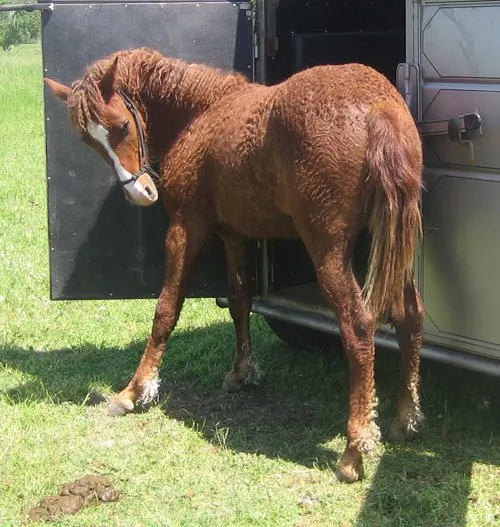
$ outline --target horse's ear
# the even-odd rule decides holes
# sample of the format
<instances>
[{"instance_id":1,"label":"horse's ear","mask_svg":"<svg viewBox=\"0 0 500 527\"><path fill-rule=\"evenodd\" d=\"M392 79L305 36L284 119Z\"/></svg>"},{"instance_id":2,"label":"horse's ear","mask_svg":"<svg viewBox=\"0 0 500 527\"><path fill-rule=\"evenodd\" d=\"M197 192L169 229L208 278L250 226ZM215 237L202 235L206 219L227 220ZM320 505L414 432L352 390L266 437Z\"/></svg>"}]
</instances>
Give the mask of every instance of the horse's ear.
<instances>
[{"instance_id":1,"label":"horse's ear","mask_svg":"<svg viewBox=\"0 0 500 527\"><path fill-rule=\"evenodd\" d=\"M43 78L45 83L52 91L57 97L63 100L67 100L68 97L71 92L71 88L48 78Z\"/></svg>"},{"instance_id":2,"label":"horse's ear","mask_svg":"<svg viewBox=\"0 0 500 527\"><path fill-rule=\"evenodd\" d=\"M100 89L103 97L105 101L109 100L113 94L115 90L116 77L116 73L118 64L118 57L115 58L104 74L99 84Z\"/></svg>"}]
</instances>

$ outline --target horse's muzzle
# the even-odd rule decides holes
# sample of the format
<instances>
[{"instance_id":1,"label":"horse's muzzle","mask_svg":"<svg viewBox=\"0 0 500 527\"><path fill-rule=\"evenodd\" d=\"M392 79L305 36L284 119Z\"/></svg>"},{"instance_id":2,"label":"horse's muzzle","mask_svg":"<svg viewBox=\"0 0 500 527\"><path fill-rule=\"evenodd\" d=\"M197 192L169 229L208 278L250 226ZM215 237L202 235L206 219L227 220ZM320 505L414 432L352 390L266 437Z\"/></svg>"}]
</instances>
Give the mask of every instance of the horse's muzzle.
<instances>
[{"instance_id":1,"label":"horse's muzzle","mask_svg":"<svg viewBox=\"0 0 500 527\"><path fill-rule=\"evenodd\" d=\"M136 205L146 207L155 203L158 199L158 191L151 177L146 173L144 173L136 180L128 184L123 187L125 195L127 200Z\"/></svg>"}]
</instances>

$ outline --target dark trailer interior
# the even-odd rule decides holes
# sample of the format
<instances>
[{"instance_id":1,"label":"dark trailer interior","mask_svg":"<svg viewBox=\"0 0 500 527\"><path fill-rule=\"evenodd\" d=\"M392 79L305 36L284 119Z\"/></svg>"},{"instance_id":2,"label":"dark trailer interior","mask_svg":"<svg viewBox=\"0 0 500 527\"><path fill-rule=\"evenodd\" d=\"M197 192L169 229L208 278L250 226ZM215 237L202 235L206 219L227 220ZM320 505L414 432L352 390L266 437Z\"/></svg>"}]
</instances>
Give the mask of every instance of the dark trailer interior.
<instances>
[{"instance_id":1,"label":"dark trailer interior","mask_svg":"<svg viewBox=\"0 0 500 527\"><path fill-rule=\"evenodd\" d=\"M356 62L370 65L385 75L394 82L397 65L405 60L405 3L401 0L390 0L383 2L352 0L343 1L333 0L272 0L267 3L267 30L268 38L267 83L272 84L285 79L297 71L317 65Z\"/></svg>"}]
</instances>

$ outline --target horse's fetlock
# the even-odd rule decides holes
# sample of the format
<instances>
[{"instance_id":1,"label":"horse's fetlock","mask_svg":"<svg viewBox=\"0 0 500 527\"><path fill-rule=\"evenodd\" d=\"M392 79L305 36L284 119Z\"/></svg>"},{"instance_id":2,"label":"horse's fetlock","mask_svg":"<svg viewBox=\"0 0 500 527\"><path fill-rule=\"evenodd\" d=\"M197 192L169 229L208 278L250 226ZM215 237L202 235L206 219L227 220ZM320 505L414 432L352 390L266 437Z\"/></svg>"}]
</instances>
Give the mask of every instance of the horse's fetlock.
<instances>
[{"instance_id":1,"label":"horse's fetlock","mask_svg":"<svg viewBox=\"0 0 500 527\"><path fill-rule=\"evenodd\" d=\"M379 443L381 438L381 434L380 429L377 424L373 420L365 428L357 433L349 442L349 448L356 449L362 454L369 454L375 451Z\"/></svg>"},{"instance_id":2,"label":"horse's fetlock","mask_svg":"<svg viewBox=\"0 0 500 527\"><path fill-rule=\"evenodd\" d=\"M256 384L259 380L261 376L260 366L254 361L250 360L245 365L242 372L241 378L245 384Z\"/></svg>"},{"instance_id":3,"label":"horse's fetlock","mask_svg":"<svg viewBox=\"0 0 500 527\"><path fill-rule=\"evenodd\" d=\"M161 383L160 379L157 375L150 379L141 385L141 392L138 401L143 407L157 400L159 395L159 388Z\"/></svg>"}]
</instances>

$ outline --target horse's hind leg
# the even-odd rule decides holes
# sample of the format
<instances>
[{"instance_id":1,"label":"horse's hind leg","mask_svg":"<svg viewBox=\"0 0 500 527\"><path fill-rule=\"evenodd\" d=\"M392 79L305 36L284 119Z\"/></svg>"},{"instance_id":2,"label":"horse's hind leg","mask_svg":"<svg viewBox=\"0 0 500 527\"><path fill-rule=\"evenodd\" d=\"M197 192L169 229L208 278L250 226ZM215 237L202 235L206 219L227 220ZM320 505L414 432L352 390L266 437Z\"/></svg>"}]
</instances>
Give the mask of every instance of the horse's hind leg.
<instances>
[{"instance_id":1,"label":"horse's hind leg","mask_svg":"<svg viewBox=\"0 0 500 527\"><path fill-rule=\"evenodd\" d=\"M325 298L336 313L343 343L350 364L350 394L349 415L347 429L347 445L338 466L337 476L341 481L353 482L363 477L362 455L372 450L380 439L380 431L374 420L376 416L375 408L376 404L374 374L374 357L375 353L374 340L376 321L366 306L361 294L361 290L352 272L350 261L352 249L342 236L336 240L317 237L314 242L306 243L315 265L319 284Z\"/></svg>"},{"instance_id":2,"label":"horse's hind leg","mask_svg":"<svg viewBox=\"0 0 500 527\"><path fill-rule=\"evenodd\" d=\"M423 415L420 408L419 399L419 368L420 362L419 352L422 344L424 311L423 305L418 291L413 282L406 286L402 303L393 307L391 314L391 321L395 326L402 357L402 365L400 386L397 405L397 413L390 430L389 439L398 442L403 442L412 438L418 432L423 419Z\"/></svg>"},{"instance_id":3,"label":"horse's hind leg","mask_svg":"<svg viewBox=\"0 0 500 527\"><path fill-rule=\"evenodd\" d=\"M162 290L157 302L151 335L134 376L126 388L117 395L111 403L109 409L109 415L122 415L133 410L137 402L147 403L156 396L159 384L158 375L167 341L177 322L185 296L186 283L193 268L196 259L208 238L209 234L205 229L194 229L188 230L182 223L173 223L168 230L166 238L166 269Z\"/></svg>"},{"instance_id":4,"label":"horse's hind leg","mask_svg":"<svg viewBox=\"0 0 500 527\"><path fill-rule=\"evenodd\" d=\"M228 277L228 301L230 313L234 323L236 335L236 353L232 370L226 376L223 383L223 390L227 392L238 392L247 384L257 382L259 375L258 369L252 358L252 352L249 328L249 317L251 305L251 279L248 246L245 241L231 238L224 239Z\"/></svg>"}]
</instances>

